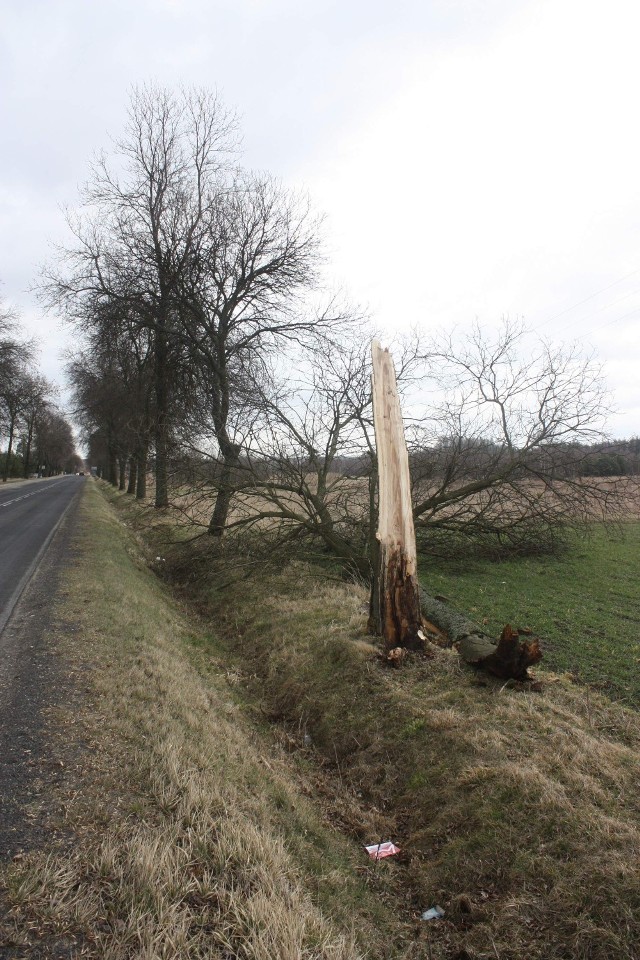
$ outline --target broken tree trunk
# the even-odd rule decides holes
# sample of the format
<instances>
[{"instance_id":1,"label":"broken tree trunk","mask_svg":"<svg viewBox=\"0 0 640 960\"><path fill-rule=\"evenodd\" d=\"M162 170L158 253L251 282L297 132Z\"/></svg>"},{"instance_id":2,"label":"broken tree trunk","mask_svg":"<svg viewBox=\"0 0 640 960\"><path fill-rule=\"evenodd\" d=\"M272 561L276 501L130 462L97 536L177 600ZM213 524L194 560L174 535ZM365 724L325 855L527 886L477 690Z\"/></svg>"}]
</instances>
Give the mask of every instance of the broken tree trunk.
<instances>
[{"instance_id":1,"label":"broken tree trunk","mask_svg":"<svg viewBox=\"0 0 640 960\"><path fill-rule=\"evenodd\" d=\"M527 668L542 660L542 653L537 638L521 639L519 634L508 623L504 628L497 644L489 642L484 638L470 636L458 642L457 649L461 657L470 664L483 669L503 679L513 679L524 681L530 679Z\"/></svg>"},{"instance_id":2,"label":"broken tree trunk","mask_svg":"<svg viewBox=\"0 0 640 960\"><path fill-rule=\"evenodd\" d=\"M374 572L372 591L371 613L374 627L384 638L388 648L404 647L411 649L424 649L424 642L422 634L415 534L413 520L408 459L393 361L388 350L383 350L377 340L372 342L373 373L372 378L374 419L379 479L378 538L379 546L377 568Z\"/></svg>"},{"instance_id":3,"label":"broken tree trunk","mask_svg":"<svg viewBox=\"0 0 640 960\"><path fill-rule=\"evenodd\" d=\"M444 602L431 596L421 589L420 594L421 611L425 619L433 624L448 637L450 646L470 637L485 640L495 645L495 641L477 624L469 620L461 613L457 611Z\"/></svg>"},{"instance_id":4,"label":"broken tree trunk","mask_svg":"<svg viewBox=\"0 0 640 960\"><path fill-rule=\"evenodd\" d=\"M537 639L533 637L521 638L519 633L506 624L497 643L478 625L447 605L421 590L420 595L422 615L448 637L449 644L455 647L462 659L469 664L504 679L529 680L527 668L542 660L542 652Z\"/></svg>"}]
</instances>

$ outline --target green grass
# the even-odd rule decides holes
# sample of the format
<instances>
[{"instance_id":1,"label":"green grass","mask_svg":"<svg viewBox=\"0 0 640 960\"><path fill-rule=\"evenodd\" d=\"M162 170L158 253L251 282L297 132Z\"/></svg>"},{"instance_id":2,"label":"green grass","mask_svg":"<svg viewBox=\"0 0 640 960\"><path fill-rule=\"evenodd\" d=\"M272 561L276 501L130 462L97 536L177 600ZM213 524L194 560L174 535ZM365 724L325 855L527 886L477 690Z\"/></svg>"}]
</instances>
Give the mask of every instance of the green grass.
<instances>
[{"instance_id":1,"label":"green grass","mask_svg":"<svg viewBox=\"0 0 640 960\"><path fill-rule=\"evenodd\" d=\"M430 594L443 594L455 606L465 611L491 633L498 634L506 622L518 627L529 627L542 639L545 665L553 670L570 672L608 692L614 698L640 706L640 579L638 575L638 558L640 554L640 522L628 523L618 535L597 527L588 538L574 540L566 554L557 558L522 558L499 562L475 561L450 563L425 559L421 564L421 579Z\"/></svg>"}]
</instances>

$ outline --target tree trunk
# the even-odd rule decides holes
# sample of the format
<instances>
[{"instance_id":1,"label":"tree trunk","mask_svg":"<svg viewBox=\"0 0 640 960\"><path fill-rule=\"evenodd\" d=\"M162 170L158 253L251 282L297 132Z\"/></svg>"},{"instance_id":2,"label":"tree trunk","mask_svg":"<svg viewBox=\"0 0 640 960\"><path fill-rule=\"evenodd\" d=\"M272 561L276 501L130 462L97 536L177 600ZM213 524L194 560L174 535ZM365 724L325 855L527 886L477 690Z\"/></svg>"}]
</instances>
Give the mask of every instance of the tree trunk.
<instances>
[{"instance_id":1,"label":"tree trunk","mask_svg":"<svg viewBox=\"0 0 640 960\"><path fill-rule=\"evenodd\" d=\"M126 488L126 459L124 456L120 456L118 463L119 469L119 482L118 487L120 491L124 491Z\"/></svg>"},{"instance_id":2,"label":"tree trunk","mask_svg":"<svg viewBox=\"0 0 640 960\"><path fill-rule=\"evenodd\" d=\"M3 482L7 482L10 469L10 465L12 450L15 424L15 420L12 418L10 422L10 426L8 438L8 444L3 475Z\"/></svg>"},{"instance_id":3,"label":"tree trunk","mask_svg":"<svg viewBox=\"0 0 640 960\"><path fill-rule=\"evenodd\" d=\"M110 449L109 454L108 468L109 474L108 480L112 486L117 487L118 483L117 458L115 452Z\"/></svg>"},{"instance_id":4,"label":"tree trunk","mask_svg":"<svg viewBox=\"0 0 640 960\"><path fill-rule=\"evenodd\" d=\"M137 472L136 495L136 500L142 500L146 499L147 493L147 449L146 446L140 449L137 455Z\"/></svg>"},{"instance_id":5,"label":"tree trunk","mask_svg":"<svg viewBox=\"0 0 640 960\"><path fill-rule=\"evenodd\" d=\"M218 492L214 509L209 525L208 532L214 536L222 536L226 525L234 489L232 481L233 473L240 463L239 454L241 448L237 445L229 443L223 451L224 458L220 478Z\"/></svg>"},{"instance_id":6,"label":"tree trunk","mask_svg":"<svg viewBox=\"0 0 640 960\"><path fill-rule=\"evenodd\" d=\"M156 335L155 358L155 384L156 406L155 429L155 478L156 482L155 503L155 508L164 508L168 506L168 463L169 431L168 408L168 351L166 330L163 323L158 326Z\"/></svg>"},{"instance_id":7,"label":"tree trunk","mask_svg":"<svg viewBox=\"0 0 640 960\"><path fill-rule=\"evenodd\" d=\"M447 636L450 645L455 647L461 658L470 665L504 679L515 679L523 681L529 679L527 668L542 660L542 652L537 639L533 637L520 638L519 633L506 624L497 642L478 625L450 607L446 603L431 596L421 589L420 596L422 615Z\"/></svg>"},{"instance_id":8,"label":"tree trunk","mask_svg":"<svg viewBox=\"0 0 640 960\"><path fill-rule=\"evenodd\" d=\"M424 618L432 623L448 637L450 645L460 642L469 638L474 638L491 643L496 643L478 624L468 620L466 616L453 609L445 602L429 595L424 590L420 589L420 598L421 610Z\"/></svg>"},{"instance_id":9,"label":"tree trunk","mask_svg":"<svg viewBox=\"0 0 640 960\"><path fill-rule=\"evenodd\" d=\"M373 375L373 401L379 484L378 509L378 524L379 558L374 577L378 582L372 588L372 618L376 629L384 638L388 648L403 647L414 649L424 649L417 572L417 556L410 487L409 465L393 362L387 349L383 351L378 341L372 343Z\"/></svg>"},{"instance_id":10,"label":"tree trunk","mask_svg":"<svg viewBox=\"0 0 640 960\"><path fill-rule=\"evenodd\" d=\"M127 490L127 494L135 495L137 480L137 472L138 466L136 458L133 454L129 459L129 473Z\"/></svg>"},{"instance_id":11,"label":"tree trunk","mask_svg":"<svg viewBox=\"0 0 640 960\"><path fill-rule=\"evenodd\" d=\"M525 682L530 679L527 668L542 660L542 653L537 638L521 639L518 632L513 630L508 623L503 630L497 644L488 642L482 637L468 637L457 644L457 652L468 663L503 679L514 679Z\"/></svg>"},{"instance_id":12,"label":"tree trunk","mask_svg":"<svg viewBox=\"0 0 640 960\"><path fill-rule=\"evenodd\" d=\"M28 432L25 447L23 477L28 480L30 469L31 449L33 438L33 428L34 426L33 419L28 420Z\"/></svg>"}]
</instances>

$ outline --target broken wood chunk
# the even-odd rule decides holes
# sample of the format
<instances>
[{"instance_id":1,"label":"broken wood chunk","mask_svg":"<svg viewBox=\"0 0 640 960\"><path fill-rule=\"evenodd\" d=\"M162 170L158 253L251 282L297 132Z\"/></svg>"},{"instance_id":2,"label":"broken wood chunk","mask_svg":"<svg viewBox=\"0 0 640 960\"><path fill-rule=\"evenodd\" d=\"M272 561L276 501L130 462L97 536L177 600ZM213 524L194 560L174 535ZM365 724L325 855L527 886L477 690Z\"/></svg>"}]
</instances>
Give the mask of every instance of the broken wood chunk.
<instances>
[{"instance_id":1,"label":"broken wood chunk","mask_svg":"<svg viewBox=\"0 0 640 960\"><path fill-rule=\"evenodd\" d=\"M542 659L542 652L537 638L533 637L529 626L515 630L510 625L506 625L498 642L479 625L435 597L431 596L421 589L420 598L422 615L446 637L445 645L454 647L465 662L501 678L525 681L530 680L527 669Z\"/></svg>"},{"instance_id":2,"label":"broken wood chunk","mask_svg":"<svg viewBox=\"0 0 640 960\"><path fill-rule=\"evenodd\" d=\"M392 666L399 667L407 656L407 649L402 647L396 647L382 654L384 660Z\"/></svg>"},{"instance_id":3,"label":"broken wood chunk","mask_svg":"<svg viewBox=\"0 0 640 960\"><path fill-rule=\"evenodd\" d=\"M527 668L542 660L542 652L537 638L522 640L517 632L508 623L504 628L497 645L491 642L485 637L476 635L468 636L456 644L458 653L469 664L486 670L494 675L503 679L514 679L524 681L530 679Z\"/></svg>"}]
</instances>

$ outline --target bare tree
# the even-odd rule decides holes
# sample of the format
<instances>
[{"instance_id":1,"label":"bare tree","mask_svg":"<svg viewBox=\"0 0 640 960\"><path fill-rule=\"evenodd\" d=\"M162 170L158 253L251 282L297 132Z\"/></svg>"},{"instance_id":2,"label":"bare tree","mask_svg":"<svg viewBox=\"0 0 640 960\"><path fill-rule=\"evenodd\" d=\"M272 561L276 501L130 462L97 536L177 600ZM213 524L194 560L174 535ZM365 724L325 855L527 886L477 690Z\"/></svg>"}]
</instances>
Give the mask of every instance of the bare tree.
<instances>
[{"instance_id":1,"label":"bare tree","mask_svg":"<svg viewBox=\"0 0 640 960\"><path fill-rule=\"evenodd\" d=\"M37 419L35 429L35 440L36 454L39 466L45 476L49 476L76 469L80 460L76 451L72 428L62 413L51 404L47 404L40 412Z\"/></svg>"},{"instance_id":2,"label":"bare tree","mask_svg":"<svg viewBox=\"0 0 640 960\"><path fill-rule=\"evenodd\" d=\"M47 406L57 394L55 386L44 377L36 374L26 378L23 397L22 414L21 446L23 463L23 475L26 479L31 471L32 451L37 423Z\"/></svg>"},{"instance_id":3,"label":"bare tree","mask_svg":"<svg viewBox=\"0 0 640 960\"><path fill-rule=\"evenodd\" d=\"M27 387L27 375L24 368L14 368L9 379L0 386L0 400L7 439L7 445L2 472L2 481L6 483L9 476L13 451L14 441L20 426L20 419L23 409Z\"/></svg>"},{"instance_id":4,"label":"bare tree","mask_svg":"<svg viewBox=\"0 0 640 960\"><path fill-rule=\"evenodd\" d=\"M322 554L338 558L353 574L370 578L377 517L375 447L371 402L370 331L355 315L340 336L292 346L270 370L270 376L252 385L250 401L241 418L235 419L233 439L241 452L234 478L234 491L226 531L225 557L237 555L246 567L247 549L254 560L284 551L289 555L298 545L306 556ZM418 367L418 341L411 339L399 349L401 382L406 389ZM191 494L185 512L195 524L203 524L204 505L210 501L212 480L201 488L199 498Z\"/></svg>"},{"instance_id":5,"label":"bare tree","mask_svg":"<svg viewBox=\"0 0 640 960\"><path fill-rule=\"evenodd\" d=\"M153 86L136 89L132 94L128 125L111 158L100 156L94 166L91 179L84 192L85 213L71 224L77 243L70 249L61 251L61 268L46 272L40 288L46 303L86 329L104 308L120 310L152 334L155 400L156 507L168 505L167 469L171 421L172 353L180 307L178 292L184 285L184 273L190 269L202 238L203 222L211 201L228 178L228 156L233 144L235 121L214 96L202 91L184 91L177 95Z\"/></svg>"},{"instance_id":6,"label":"bare tree","mask_svg":"<svg viewBox=\"0 0 640 960\"><path fill-rule=\"evenodd\" d=\"M14 373L15 367L19 359L18 353L19 345L14 336L16 328L15 315L11 310L0 303L0 389L4 389Z\"/></svg>"},{"instance_id":7,"label":"bare tree","mask_svg":"<svg viewBox=\"0 0 640 960\"><path fill-rule=\"evenodd\" d=\"M458 535L496 545L552 547L567 528L589 520L614 516L621 502L622 484L604 484L582 477L587 445L603 439L609 399L599 365L574 346L555 348L544 342L530 347L524 327L506 323L495 336L487 336L477 325L467 341L448 335L438 338L427 353L428 374L440 389L443 401L435 407L431 405L414 422L413 455L414 515L419 528L440 543Z\"/></svg>"},{"instance_id":8,"label":"bare tree","mask_svg":"<svg viewBox=\"0 0 640 960\"><path fill-rule=\"evenodd\" d=\"M6 483L10 472L14 445L21 423L21 418L34 384L32 372L34 345L21 337L16 313L0 303L0 430L6 437L7 447L2 468L2 481Z\"/></svg>"},{"instance_id":9,"label":"bare tree","mask_svg":"<svg viewBox=\"0 0 640 960\"><path fill-rule=\"evenodd\" d=\"M304 296L317 279L319 260L319 222L311 213L307 201L287 191L269 177L244 174L237 176L231 190L220 192L212 202L196 269L188 276L191 286L184 291L183 328L189 351L207 387L208 413L221 459L219 492L208 529L219 536L225 528L233 489L231 478L240 461L241 448L232 439L228 421L234 405L246 406L247 385L264 379L269 355L291 343L316 340L349 320L349 315L333 301L321 310L310 311Z\"/></svg>"},{"instance_id":10,"label":"bare tree","mask_svg":"<svg viewBox=\"0 0 640 960\"><path fill-rule=\"evenodd\" d=\"M106 475L111 483L125 490L127 467L129 471L129 491L141 499L146 496L147 459L153 422L153 355L150 331L138 325L119 310L102 310L86 333L84 349L71 354L67 366L67 373L73 389L75 414L82 426L86 443L99 431L104 446L105 463L101 464L101 472Z\"/></svg>"},{"instance_id":11,"label":"bare tree","mask_svg":"<svg viewBox=\"0 0 640 960\"><path fill-rule=\"evenodd\" d=\"M589 444L601 435L608 402L598 367L573 349L555 351L543 344L535 356L518 361L525 332L507 325L493 341L476 329L469 344L438 343L427 349L418 337L396 352L412 444L413 508L421 549L439 553L480 548L494 550L544 550L559 545L569 529L595 518L615 518L627 493L624 484L581 475ZM375 483L375 447L372 436L369 336L336 340L331 348L293 352L286 360L287 378L277 387L277 372L253 390L254 408L235 440L241 450L227 528L231 542L226 552L246 556L241 540L252 543L253 556L303 544L306 554L312 544L336 557L349 569L368 580L375 565L377 493ZM434 379L443 399L438 407L432 402L420 413L421 394L429 377ZM191 515L203 524L202 511L196 508Z\"/></svg>"}]
</instances>

